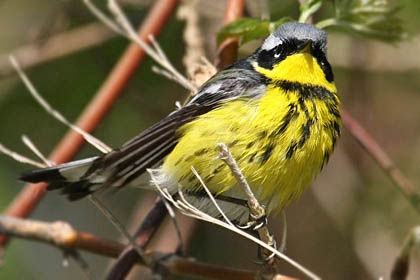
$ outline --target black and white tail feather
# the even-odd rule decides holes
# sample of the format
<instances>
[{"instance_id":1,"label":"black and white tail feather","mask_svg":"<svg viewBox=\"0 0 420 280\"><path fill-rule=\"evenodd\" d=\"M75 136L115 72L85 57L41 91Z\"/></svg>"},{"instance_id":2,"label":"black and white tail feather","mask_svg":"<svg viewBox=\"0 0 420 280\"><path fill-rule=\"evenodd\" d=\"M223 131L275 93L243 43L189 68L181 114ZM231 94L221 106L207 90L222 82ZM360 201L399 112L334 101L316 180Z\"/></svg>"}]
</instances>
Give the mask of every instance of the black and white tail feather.
<instances>
[{"instance_id":1,"label":"black and white tail feather","mask_svg":"<svg viewBox=\"0 0 420 280\"><path fill-rule=\"evenodd\" d=\"M66 195L69 200L78 200L96 191L113 187L121 187L130 183L137 179L145 171L158 163L173 149L177 141L176 130L182 125L189 121L204 108L196 106L188 106L190 107L176 111L122 146L101 157L94 157L62 164L52 167L30 171L22 175L20 179L24 181L33 183L44 182L50 183L47 189L50 190L61 189L62 194Z\"/></svg>"}]
</instances>

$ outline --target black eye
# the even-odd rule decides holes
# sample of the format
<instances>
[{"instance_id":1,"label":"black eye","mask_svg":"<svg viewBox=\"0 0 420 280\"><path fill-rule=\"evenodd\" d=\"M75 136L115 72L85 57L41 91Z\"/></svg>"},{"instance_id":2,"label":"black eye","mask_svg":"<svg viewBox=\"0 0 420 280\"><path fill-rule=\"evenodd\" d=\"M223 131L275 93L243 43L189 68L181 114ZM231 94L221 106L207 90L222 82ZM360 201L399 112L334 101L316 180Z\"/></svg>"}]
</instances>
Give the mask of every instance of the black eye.
<instances>
[{"instance_id":1,"label":"black eye","mask_svg":"<svg viewBox=\"0 0 420 280\"><path fill-rule=\"evenodd\" d=\"M278 58L282 55L283 51L283 47L282 45L278 45L278 46L274 48L274 58Z\"/></svg>"}]
</instances>

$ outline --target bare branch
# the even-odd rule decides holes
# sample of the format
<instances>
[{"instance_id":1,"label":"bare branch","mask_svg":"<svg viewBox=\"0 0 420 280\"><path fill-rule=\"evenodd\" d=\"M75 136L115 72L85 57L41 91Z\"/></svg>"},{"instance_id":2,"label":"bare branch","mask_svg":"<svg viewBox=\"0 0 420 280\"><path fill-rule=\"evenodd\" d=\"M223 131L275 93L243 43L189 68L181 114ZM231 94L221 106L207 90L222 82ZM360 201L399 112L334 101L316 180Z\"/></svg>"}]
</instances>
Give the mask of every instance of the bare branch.
<instances>
[{"instance_id":1,"label":"bare branch","mask_svg":"<svg viewBox=\"0 0 420 280\"><path fill-rule=\"evenodd\" d=\"M198 2L197 0L183 0L178 10L177 17L181 20L185 20L185 28L183 34L183 38L185 42L185 54L183 58L183 63L186 69L187 75L195 87L199 87L212 76L216 73L215 67L206 61L205 63L202 58L206 56L204 44L204 39L199 26L199 14L197 10Z\"/></svg>"},{"instance_id":2,"label":"bare branch","mask_svg":"<svg viewBox=\"0 0 420 280\"><path fill-rule=\"evenodd\" d=\"M80 249L106 256L116 258L124 249L125 245L113 241L105 240L90 234L76 231L68 223L62 222L57 222L49 223L31 220L27 220L0 215L0 233L39 241L57 246L61 249ZM256 278L255 272L247 271L208 264L195 261L189 258L185 258L174 255L168 255L157 253L150 253L146 255L153 260L153 265L162 267L168 272L175 275L185 275L207 277L224 280L235 279L251 280ZM285 280L292 280L292 278L285 278Z\"/></svg>"},{"instance_id":3,"label":"bare branch","mask_svg":"<svg viewBox=\"0 0 420 280\"><path fill-rule=\"evenodd\" d=\"M412 251L415 247L419 247L420 243L420 226L416 226L411 229L404 241L403 245L399 254L396 258L393 266L391 272L391 280L403 280L407 279L409 269L410 257Z\"/></svg>"},{"instance_id":4,"label":"bare branch","mask_svg":"<svg viewBox=\"0 0 420 280\"><path fill-rule=\"evenodd\" d=\"M25 135L22 135L22 140L25 145L36 155L43 161L45 166L53 166L56 164L53 162L48 160L39 150L30 139L30 138Z\"/></svg>"},{"instance_id":5,"label":"bare branch","mask_svg":"<svg viewBox=\"0 0 420 280\"><path fill-rule=\"evenodd\" d=\"M194 174L198 179L209 197L214 205L222 216L223 218L229 225L234 226L232 222L230 221L226 215L222 210L216 201L214 197L208 188L205 184L201 177L193 166L191 166L191 169Z\"/></svg>"},{"instance_id":6,"label":"bare branch","mask_svg":"<svg viewBox=\"0 0 420 280\"><path fill-rule=\"evenodd\" d=\"M146 43L137 35L129 21L116 1L108 0L108 7L111 12L115 17L115 21L111 20L107 16L94 6L94 4L89 0L85 0L85 2L98 18L115 31L139 45L142 49L158 63L176 77L176 81L183 86L191 91L195 91L196 89L183 75L178 72L165 56L163 57L159 55L159 51L155 50ZM95 7L93 11L92 7Z\"/></svg>"},{"instance_id":7,"label":"bare branch","mask_svg":"<svg viewBox=\"0 0 420 280\"><path fill-rule=\"evenodd\" d=\"M10 56L10 61L13 66L29 91L36 101L43 107L46 112L62 123L78 133L83 136L85 140L100 151L104 153L110 152L112 149L108 146L98 139L94 137L77 126L71 123L59 112L53 108L51 106L38 92L32 83L23 71L20 66L16 59L12 56Z\"/></svg>"},{"instance_id":8,"label":"bare branch","mask_svg":"<svg viewBox=\"0 0 420 280\"><path fill-rule=\"evenodd\" d=\"M219 159L223 160L230 168L232 173L248 199L248 206L250 210L251 216L256 222L260 219L265 217L266 214L265 209L259 202L256 198L251 189L246 179L233 156L230 152L226 144L222 143L217 144L217 148L219 155ZM263 241L269 245L275 245L275 241L274 236L270 234L266 224L263 225L263 226L257 229L259 235L262 241ZM272 254L269 252L264 252L267 257Z\"/></svg>"},{"instance_id":9,"label":"bare branch","mask_svg":"<svg viewBox=\"0 0 420 280\"><path fill-rule=\"evenodd\" d=\"M0 143L0 153L2 153L12 158L17 161L22 163L27 164L41 168L47 167L45 165L45 164L32 160L9 149Z\"/></svg>"},{"instance_id":10,"label":"bare branch","mask_svg":"<svg viewBox=\"0 0 420 280\"><path fill-rule=\"evenodd\" d=\"M238 183L246 195L248 199L248 204L253 215L256 216L264 216L265 212L264 208L260 204L254 195L246 179L229 150L226 144L222 143L218 143L217 147L219 155L219 159L223 160L227 164L231 170Z\"/></svg>"}]
</instances>

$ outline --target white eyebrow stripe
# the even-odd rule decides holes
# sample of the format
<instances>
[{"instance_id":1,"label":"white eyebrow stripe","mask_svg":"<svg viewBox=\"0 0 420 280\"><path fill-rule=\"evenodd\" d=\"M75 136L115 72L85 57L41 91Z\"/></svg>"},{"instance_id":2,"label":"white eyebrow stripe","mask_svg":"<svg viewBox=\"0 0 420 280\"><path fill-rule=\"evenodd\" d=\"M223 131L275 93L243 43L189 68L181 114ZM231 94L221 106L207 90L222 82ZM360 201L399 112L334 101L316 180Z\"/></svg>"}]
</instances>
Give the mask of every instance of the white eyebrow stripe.
<instances>
[{"instance_id":1,"label":"white eyebrow stripe","mask_svg":"<svg viewBox=\"0 0 420 280\"><path fill-rule=\"evenodd\" d=\"M279 45L282 45L283 43L283 42L280 38L273 35L270 35L265 41L261 48L263 50L270 50Z\"/></svg>"}]
</instances>

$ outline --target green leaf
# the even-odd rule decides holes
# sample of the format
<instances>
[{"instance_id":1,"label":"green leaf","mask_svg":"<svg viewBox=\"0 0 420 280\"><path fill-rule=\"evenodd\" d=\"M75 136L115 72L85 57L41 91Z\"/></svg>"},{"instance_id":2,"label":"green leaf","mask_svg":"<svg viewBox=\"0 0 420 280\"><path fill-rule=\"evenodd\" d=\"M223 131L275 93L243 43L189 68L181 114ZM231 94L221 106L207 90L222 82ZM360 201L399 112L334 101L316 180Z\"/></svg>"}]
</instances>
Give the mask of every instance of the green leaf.
<instances>
[{"instance_id":1,"label":"green leaf","mask_svg":"<svg viewBox=\"0 0 420 280\"><path fill-rule=\"evenodd\" d=\"M285 17L273 22L266 20L259 19L255 18L242 18L228 24L223 27L219 32L217 37L218 45L227 38L232 37L236 37L240 39L240 44L243 44L252 40L259 39L267 36L277 28L281 24L293 20L289 17Z\"/></svg>"},{"instance_id":2,"label":"green leaf","mask_svg":"<svg viewBox=\"0 0 420 280\"><path fill-rule=\"evenodd\" d=\"M300 5L300 14L299 19L298 21L302 23L306 23L310 17L311 17L321 8L323 4L323 0L304 0Z\"/></svg>"},{"instance_id":3,"label":"green leaf","mask_svg":"<svg viewBox=\"0 0 420 280\"><path fill-rule=\"evenodd\" d=\"M316 26L323 28L333 26L349 31L368 38L391 42L399 41L405 38L406 36L402 26L402 22L397 16L399 8L391 4L390 0L333 0L335 8L336 17L319 22Z\"/></svg>"}]
</instances>

